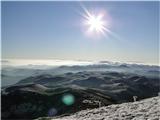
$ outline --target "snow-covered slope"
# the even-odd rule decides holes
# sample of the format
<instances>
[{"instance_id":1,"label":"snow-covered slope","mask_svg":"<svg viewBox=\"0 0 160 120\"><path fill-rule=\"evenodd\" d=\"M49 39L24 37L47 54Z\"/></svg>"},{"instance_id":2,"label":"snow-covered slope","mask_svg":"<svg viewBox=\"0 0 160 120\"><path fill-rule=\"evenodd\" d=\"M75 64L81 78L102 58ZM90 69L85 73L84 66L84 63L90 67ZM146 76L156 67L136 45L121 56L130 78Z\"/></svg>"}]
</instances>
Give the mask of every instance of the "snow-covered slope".
<instances>
[{"instance_id":1,"label":"snow-covered slope","mask_svg":"<svg viewBox=\"0 0 160 120\"><path fill-rule=\"evenodd\" d=\"M70 116L68 116L57 118L47 118L50 120L50 119L53 120L160 120L160 95L159 97L155 97L147 99L145 99L141 101L125 103L121 104L117 104L103 107L89 110L84 110L76 113Z\"/></svg>"}]
</instances>

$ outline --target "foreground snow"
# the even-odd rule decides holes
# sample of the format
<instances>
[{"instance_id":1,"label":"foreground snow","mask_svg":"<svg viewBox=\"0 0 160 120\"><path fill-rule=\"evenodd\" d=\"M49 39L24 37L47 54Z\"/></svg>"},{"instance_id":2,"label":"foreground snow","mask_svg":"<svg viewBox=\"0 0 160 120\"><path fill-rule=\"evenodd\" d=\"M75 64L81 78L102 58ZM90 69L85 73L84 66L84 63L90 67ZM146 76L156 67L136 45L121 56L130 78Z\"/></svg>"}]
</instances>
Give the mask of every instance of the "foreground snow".
<instances>
[{"instance_id":1,"label":"foreground snow","mask_svg":"<svg viewBox=\"0 0 160 120\"><path fill-rule=\"evenodd\" d=\"M67 116L59 118L51 119L52 120L160 120L160 95L159 97L155 97L147 99L144 100L131 103L126 103L114 105L107 106L95 109L89 110L84 110L76 113L70 116Z\"/></svg>"}]
</instances>

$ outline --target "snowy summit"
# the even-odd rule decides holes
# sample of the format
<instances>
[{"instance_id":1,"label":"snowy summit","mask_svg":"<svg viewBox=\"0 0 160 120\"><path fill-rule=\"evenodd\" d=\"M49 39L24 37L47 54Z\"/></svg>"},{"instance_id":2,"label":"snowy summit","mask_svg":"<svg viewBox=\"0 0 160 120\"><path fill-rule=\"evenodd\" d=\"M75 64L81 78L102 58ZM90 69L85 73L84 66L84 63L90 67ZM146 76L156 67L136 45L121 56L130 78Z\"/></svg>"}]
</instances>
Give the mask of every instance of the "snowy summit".
<instances>
[{"instance_id":1,"label":"snowy summit","mask_svg":"<svg viewBox=\"0 0 160 120\"><path fill-rule=\"evenodd\" d=\"M159 120L160 118L160 95L159 97L155 97L147 99L141 100L142 101L131 102L120 104L116 104L108 106L106 106L89 110L84 110L76 113L70 116L66 116L58 118L47 118L45 119L48 120ZM44 120L45 118L40 118L37 120Z\"/></svg>"}]
</instances>

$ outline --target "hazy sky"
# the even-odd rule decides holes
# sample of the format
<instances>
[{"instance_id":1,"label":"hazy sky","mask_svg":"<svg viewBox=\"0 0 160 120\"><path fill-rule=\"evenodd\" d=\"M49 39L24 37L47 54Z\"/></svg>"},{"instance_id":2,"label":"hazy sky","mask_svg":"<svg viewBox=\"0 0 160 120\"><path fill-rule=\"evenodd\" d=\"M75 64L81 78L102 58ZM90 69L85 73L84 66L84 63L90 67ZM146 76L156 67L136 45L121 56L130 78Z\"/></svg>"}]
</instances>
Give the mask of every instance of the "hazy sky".
<instances>
[{"instance_id":1,"label":"hazy sky","mask_svg":"<svg viewBox=\"0 0 160 120\"><path fill-rule=\"evenodd\" d=\"M20 59L18 58L29 59L55 59L86 60L103 60L126 61L135 61L149 63L158 64L159 47L158 28L159 26L158 21L159 17L158 8L159 10L158 2L2 2L2 58L13 58ZM84 20L83 16L79 13L85 14L82 5L89 11L98 13L105 12L108 17L104 19L109 22L110 27L109 29L113 34L106 33L106 36L101 36L100 38L96 38L93 33L92 37L86 35L87 27L82 24Z\"/></svg>"}]
</instances>

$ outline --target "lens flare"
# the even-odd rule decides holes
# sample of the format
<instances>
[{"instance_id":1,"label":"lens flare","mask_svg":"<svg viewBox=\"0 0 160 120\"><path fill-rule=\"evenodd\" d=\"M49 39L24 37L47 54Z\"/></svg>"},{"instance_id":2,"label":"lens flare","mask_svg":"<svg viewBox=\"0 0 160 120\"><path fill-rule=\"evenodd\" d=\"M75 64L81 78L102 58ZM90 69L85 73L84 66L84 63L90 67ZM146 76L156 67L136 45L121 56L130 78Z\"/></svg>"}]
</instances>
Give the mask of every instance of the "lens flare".
<instances>
[{"instance_id":1,"label":"lens flare","mask_svg":"<svg viewBox=\"0 0 160 120\"><path fill-rule=\"evenodd\" d=\"M56 115L58 111L57 112L56 108L51 108L50 110L49 108L48 115L50 117L52 117Z\"/></svg>"},{"instance_id":2,"label":"lens flare","mask_svg":"<svg viewBox=\"0 0 160 120\"><path fill-rule=\"evenodd\" d=\"M71 94L66 94L68 95L64 95L62 98L62 102L66 105L68 106L74 104L75 99L73 95Z\"/></svg>"}]
</instances>

